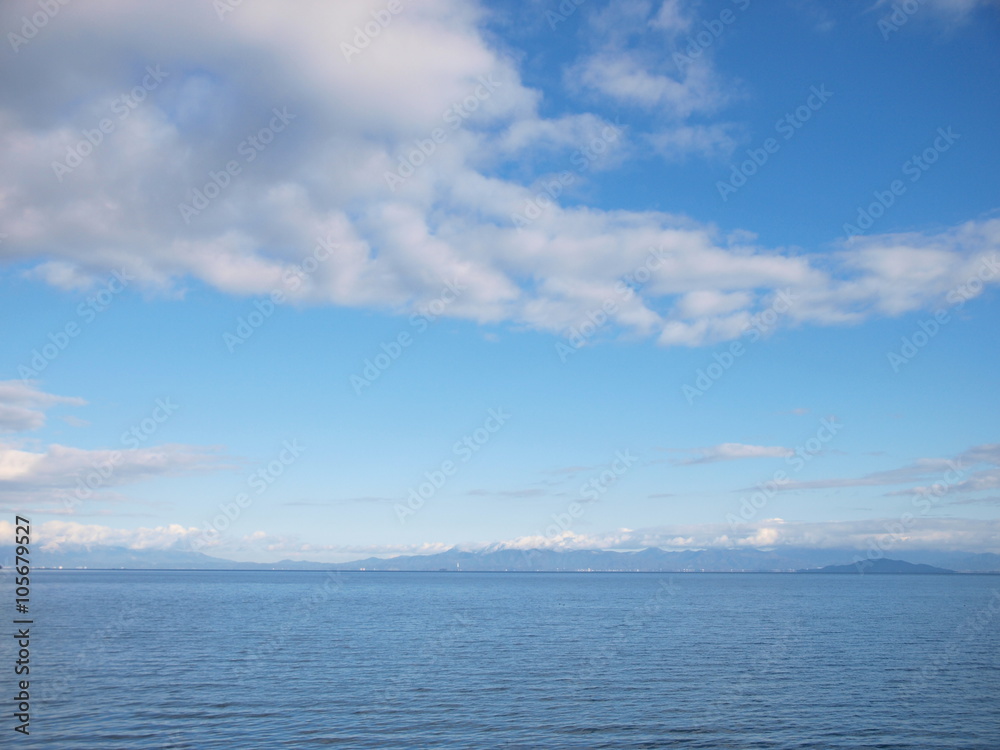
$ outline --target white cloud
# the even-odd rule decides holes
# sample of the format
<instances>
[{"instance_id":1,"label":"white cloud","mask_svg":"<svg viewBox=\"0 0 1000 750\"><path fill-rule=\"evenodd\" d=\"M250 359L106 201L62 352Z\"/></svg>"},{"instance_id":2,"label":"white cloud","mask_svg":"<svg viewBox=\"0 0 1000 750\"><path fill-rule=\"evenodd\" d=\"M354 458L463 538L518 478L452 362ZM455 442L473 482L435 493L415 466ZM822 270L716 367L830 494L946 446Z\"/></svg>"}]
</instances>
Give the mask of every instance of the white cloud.
<instances>
[{"instance_id":1,"label":"white cloud","mask_svg":"<svg viewBox=\"0 0 1000 750\"><path fill-rule=\"evenodd\" d=\"M790 0L788 5L801 16L808 20L816 31L822 33L827 32L834 28L836 24L829 11L820 0Z\"/></svg>"},{"instance_id":2,"label":"white cloud","mask_svg":"<svg viewBox=\"0 0 1000 750\"><path fill-rule=\"evenodd\" d=\"M607 549L629 550L650 547L677 549L787 547L866 550L877 542L886 552L923 549L993 552L1000 553L1000 521L921 517L901 529L898 517L852 521L789 522L778 518L748 522L735 531L726 523L673 525L587 534L566 531L553 536L531 535L485 544L459 545L464 549L552 549L556 550ZM360 557L443 553L455 545L438 542L388 545L319 545L259 531L239 537L223 536L204 547L209 554L242 558L270 558L355 560ZM34 525L35 542L47 551L69 546L105 545L139 549L187 549L193 541L202 539L203 529L174 524L149 528L125 529L63 521L50 521ZM10 538L14 534L11 522L0 520L0 535Z\"/></svg>"},{"instance_id":3,"label":"white cloud","mask_svg":"<svg viewBox=\"0 0 1000 750\"><path fill-rule=\"evenodd\" d=\"M187 528L177 524L152 528L118 529L97 525L87 525L74 522L49 521L33 525L33 543L43 550L52 551L68 546L81 546L102 545L124 547L131 549L165 549L174 547L185 541L197 537L201 530L195 528ZM0 533L9 538L13 537L14 529L10 522L0 520Z\"/></svg>"},{"instance_id":4,"label":"white cloud","mask_svg":"<svg viewBox=\"0 0 1000 750\"><path fill-rule=\"evenodd\" d=\"M715 111L724 103L727 97L718 84L710 68L702 62L693 62L682 71L676 71L673 75L655 70L636 54L618 51L597 53L585 59L570 72L571 80L606 97L624 103L658 110L674 118L685 118L695 113Z\"/></svg>"},{"instance_id":5,"label":"white cloud","mask_svg":"<svg viewBox=\"0 0 1000 750\"><path fill-rule=\"evenodd\" d=\"M79 267L71 263L63 261L50 261L38 264L24 273L25 277L39 279L56 288L71 291L76 291L88 289L97 281L96 276L88 274L81 274Z\"/></svg>"},{"instance_id":6,"label":"white cloud","mask_svg":"<svg viewBox=\"0 0 1000 750\"><path fill-rule=\"evenodd\" d=\"M699 456L675 462L682 465L690 465L753 458L783 458L794 454L793 450L779 446L763 446L734 443L725 443L717 445L698 449Z\"/></svg>"},{"instance_id":7,"label":"white cloud","mask_svg":"<svg viewBox=\"0 0 1000 750\"><path fill-rule=\"evenodd\" d=\"M44 459L43 455L12 449L6 449L0 448L0 482L17 481L34 473L38 464Z\"/></svg>"},{"instance_id":8,"label":"white cloud","mask_svg":"<svg viewBox=\"0 0 1000 750\"><path fill-rule=\"evenodd\" d=\"M362 52L347 61L338 46L379 1L337 4L300 0L293 11L276 3L242 4L220 22L210 3L190 0L152 6L111 0L68 8L15 56L0 84L0 222L6 236L0 254L7 262L33 263L37 276L60 288L77 289L125 266L138 286L178 295L192 279L232 294L257 295L279 288L299 302L409 310L431 301L447 281L458 278L468 289L446 310L449 316L563 332L609 298L619 303L612 325L668 345L698 346L736 338L777 289L791 288L799 297L781 324L847 324L920 310L936 304L1000 244L1000 220L978 220L933 234L873 236L834 246L833 252L798 255L720 236L718 229L669 213L568 207L557 201L520 232L510 218L536 196L537 186L491 175L497 162L536 149L571 149L588 140L604 120L584 112L550 118L540 115L540 93L522 85L514 62L491 48L478 28L480 10L474 3L442 0L410 5ZM726 98L706 57L681 73L630 48L630 35L646 31L653 19L677 32L683 25L674 11L639 1L605 22L621 29L608 51L599 46L575 68L580 85L644 106L658 107L668 119L713 109ZM661 128L662 149L702 151L724 147L720 127L673 122L677 129ZM57 182L51 166L103 118L111 118L116 128L77 169ZM185 224L177 207L234 158L242 171L205 210ZM159 65L170 74L124 120L118 120L112 103L142 80L146 65ZM276 106L296 116L250 164L238 154L239 143L268 123ZM448 136L405 183L393 191L384 178L438 128ZM315 248L318 237L339 243L331 257L295 291L283 286L285 275ZM614 299L616 282L643 264L652 248L663 248L665 260L633 298ZM36 5L20 0L0 5L0 25L9 29ZM477 102L454 130L445 118L465 102ZM488 77L499 83L485 100L473 95ZM38 416L7 414L7 424L30 425Z\"/></svg>"},{"instance_id":9,"label":"white cloud","mask_svg":"<svg viewBox=\"0 0 1000 750\"><path fill-rule=\"evenodd\" d=\"M649 135L648 139L655 152L670 161L681 160L690 155L695 155L709 159L731 155L737 143L733 133L733 126L725 123L708 125L683 125L671 127Z\"/></svg>"},{"instance_id":10,"label":"white cloud","mask_svg":"<svg viewBox=\"0 0 1000 750\"><path fill-rule=\"evenodd\" d=\"M685 294L679 298L675 308L678 314L685 318L698 318L735 312L741 310L745 310L751 306L753 295L747 292L738 292L724 293L713 290L696 290Z\"/></svg>"},{"instance_id":11,"label":"white cloud","mask_svg":"<svg viewBox=\"0 0 1000 750\"><path fill-rule=\"evenodd\" d=\"M112 488L136 483L157 477L177 476L231 467L231 463L219 448L169 444L146 448L113 450L109 449L86 450L55 444L48 446L45 452L25 451L11 445L0 444L0 505L21 510L72 512L80 502L110 497Z\"/></svg>"},{"instance_id":12,"label":"white cloud","mask_svg":"<svg viewBox=\"0 0 1000 750\"><path fill-rule=\"evenodd\" d=\"M189 549L196 542L198 549L212 555L234 554L236 558L242 558L246 552L267 552L268 557L294 559L315 559L317 555L327 557L334 555L353 560L360 556L379 556L413 554L429 554L447 551L454 546L441 543L378 545L320 545L304 542L300 539L257 531L241 536L223 535L206 540L203 529L176 524L128 529L68 521L54 520L33 524L33 543L43 550L54 551L69 547L102 545L137 549ZM0 538L14 538L14 526L10 521L0 520Z\"/></svg>"},{"instance_id":13,"label":"white cloud","mask_svg":"<svg viewBox=\"0 0 1000 750\"><path fill-rule=\"evenodd\" d=\"M921 0L921 6L930 9L939 16L950 22L964 22L973 12L982 7L988 7L992 5L997 5L997 0ZM892 8L894 0L878 0L872 8L887 10Z\"/></svg>"},{"instance_id":14,"label":"white cloud","mask_svg":"<svg viewBox=\"0 0 1000 750\"><path fill-rule=\"evenodd\" d=\"M12 380L8 381L0 381L0 432L24 432L37 429L45 425L45 410L62 403L76 406L86 405L86 401L80 398L57 396L40 391L36 383L28 381ZM0 476L4 470L0 464Z\"/></svg>"},{"instance_id":15,"label":"white cloud","mask_svg":"<svg viewBox=\"0 0 1000 750\"><path fill-rule=\"evenodd\" d=\"M655 16L649 23L653 27L668 32L678 33L686 31L691 27L692 19L686 8L687 3L682 0L664 0Z\"/></svg>"},{"instance_id":16,"label":"white cloud","mask_svg":"<svg viewBox=\"0 0 1000 750\"><path fill-rule=\"evenodd\" d=\"M566 80L572 89L620 104L647 109L671 121L683 120L696 113L712 112L724 104L731 94L715 72L709 52L704 50L694 59L682 54L683 64L676 61L673 52L682 48L679 36L690 29L697 15L692 3L682 0L665 0L655 12L650 2L641 0L611 3L596 11L590 11L590 49L567 69ZM662 144L666 150L678 151L695 134L682 130ZM704 150L710 130L700 134L693 144L696 150Z\"/></svg>"},{"instance_id":17,"label":"white cloud","mask_svg":"<svg viewBox=\"0 0 1000 750\"><path fill-rule=\"evenodd\" d=\"M639 549L649 547L672 549L787 547L867 549L877 542L886 550L925 549L1000 552L1000 520L938 518L920 517L903 527L898 518L889 518L849 521L792 522L779 519L764 519L743 524L735 531L727 524L706 524L672 525L633 530L627 529L600 534L578 534L568 531L556 536L527 536L505 541L498 545L518 549L542 548L555 549Z\"/></svg>"},{"instance_id":18,"label":"white cloud","mask_svg":"<svg viewBox=\"0 0 1000 750\"><path fill-rule=\"evenodd\" d=\"M589 114L569 115L555 119L527 118L515 121L503 131L496 143L503 153L519 154L531 149L579 149L588 147L592 143L605 138L604 133L610 124L598 116Z\"/></svg>"},{"instance_id":19,"label":"white cloud","mask_svg":"<svg viewBox=\"0 0 1000 750\"><path fill-rule=\"evenodd\" d=\"M1000 444L984 444L967 449L953 458L922 458L902 467L872 473L859 477L846 477L784 483L779 490L807 490L870 486L913 485L904 489L887 492L886 496L934 495L941 496L946 494L972 492L1000 487L1000 474L995 467L1000 467Z\"/></svg>"}]
</instances>

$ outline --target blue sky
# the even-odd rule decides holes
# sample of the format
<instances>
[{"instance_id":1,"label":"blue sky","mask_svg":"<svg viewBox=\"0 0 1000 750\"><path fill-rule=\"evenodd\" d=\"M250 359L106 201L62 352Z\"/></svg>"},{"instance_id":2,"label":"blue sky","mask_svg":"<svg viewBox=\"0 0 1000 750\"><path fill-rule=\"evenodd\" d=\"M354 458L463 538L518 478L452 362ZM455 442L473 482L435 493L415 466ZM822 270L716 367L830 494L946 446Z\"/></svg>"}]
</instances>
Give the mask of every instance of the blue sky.
<instances>
[{"instance_id":1,"label":"blue sky","mask_svg":"<svg viewBox=\"0 0 1000 750\"><path fill-rule=\"evenodd\" d=\"M889 550L923 547L1000 551L997 366L1000 263L999 21L995 2L926 0L907 13L888 3L777 2L473 3L195 3L151 9L112 0L95 7L10 2L0 11L5 69L0 119L0 505L35 519L45 543L178 547L241 560L342 559L488 545L615 548L797 545Z\"/></svg>"}]
</instances>

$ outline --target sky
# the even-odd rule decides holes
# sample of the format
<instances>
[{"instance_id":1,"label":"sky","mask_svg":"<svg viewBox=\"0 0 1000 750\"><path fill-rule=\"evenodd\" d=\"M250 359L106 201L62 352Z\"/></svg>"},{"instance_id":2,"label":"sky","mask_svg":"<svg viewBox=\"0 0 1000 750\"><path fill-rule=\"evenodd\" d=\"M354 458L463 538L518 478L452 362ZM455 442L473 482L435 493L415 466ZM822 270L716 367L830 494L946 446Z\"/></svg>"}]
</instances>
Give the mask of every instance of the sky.
<instances>
[{"instance_id":1,"label":"sky","mask_svg":"<svg viewBox=\"0 0 1000 750\"><path fill-rule=\"evenodd\" d=\"M234 560L345 560L495 546L557 548L848 547L886 556L916 548L1000 552L1000 413L997 386L1000 261L1000 22L997 3L980 1L598 0L300 2L179 0L166 4L9 1L0 6L0 508L0 534L12 534L14 515L31 517L38 544L190 549Z\"/></svg>"}]
</instances>

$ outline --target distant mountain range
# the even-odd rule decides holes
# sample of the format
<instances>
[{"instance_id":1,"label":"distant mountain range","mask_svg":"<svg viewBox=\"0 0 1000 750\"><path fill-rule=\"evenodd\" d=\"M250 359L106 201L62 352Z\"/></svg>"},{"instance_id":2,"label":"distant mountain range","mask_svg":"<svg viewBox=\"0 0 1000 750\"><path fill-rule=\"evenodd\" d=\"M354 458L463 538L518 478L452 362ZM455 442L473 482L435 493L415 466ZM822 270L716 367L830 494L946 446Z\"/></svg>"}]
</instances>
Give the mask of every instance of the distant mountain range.
<instances>
[{"instance_id":1,"label":"distant mountain range","mask_svg":"<svg viewBox=\"0 0 1000 750\"><path fill-rule=\"evenodd\" d=\"M808 569L796 571L802 573L835 574L856 574L860 572L867 574L930 574L934 575L947 574L955 574L955 571L923 564L915 564L903 561L882 558L877 560L863 561L857 564L845 565L831 565L816 569Z\"/></svg>"},{"instance_id":2,"label":"distant mountain range","mask_svg":"<svg viewBox=\"0 0 1000 750\"><path fill-rule=\"evenodd\" d=\"M671 551L654 548L625 552L597 550L558 551L543 549L523 550L499 546L472 552L454 548L438 554L372 558L337 564L286 560L273 563L246 563L227 560L181 549L143 550L94 545L67 547L52 551L32 550L33 568L79 568L289 570L446 571L630 571L653 572L790 572L838 567L848 572L857 572L856 561L866 559L863 552L850 549L779 548L770 550L752 549L712 549ZM992 553L970 553L946 551L896 551L893 557L906 557L903 565L926 566L958 572L1000 572L1000 555ZM890 561L879 559L865 566L865 572L907 572L891 569ZM13 547L0 547L1 564L8 568L13 559ZM818 572L841 572L835 569Z\"/></svg>"}]
</instances>

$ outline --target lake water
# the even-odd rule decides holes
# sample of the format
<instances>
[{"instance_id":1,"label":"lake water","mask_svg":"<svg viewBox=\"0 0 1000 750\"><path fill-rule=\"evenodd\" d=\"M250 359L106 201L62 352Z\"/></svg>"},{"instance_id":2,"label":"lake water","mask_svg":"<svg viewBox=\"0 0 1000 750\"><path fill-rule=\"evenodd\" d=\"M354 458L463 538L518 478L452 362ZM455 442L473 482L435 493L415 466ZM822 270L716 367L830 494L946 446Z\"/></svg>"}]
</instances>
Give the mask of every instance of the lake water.
<instances>
[{"instance_id":1,"label":"lake water","mask_svg":"<svg viewBox=\"0 0 1000 750\"><path fill-rule=\"evenodd\" d=\"M1000 748L1000 577L835 575L395 573L40 571L32 574L31 735L27 739L12 731L14 672L3 666L4 747L108 750L112 748L776 748ZM10 636L0 655L13 661Z\"/></svg>"}]
</instances>

